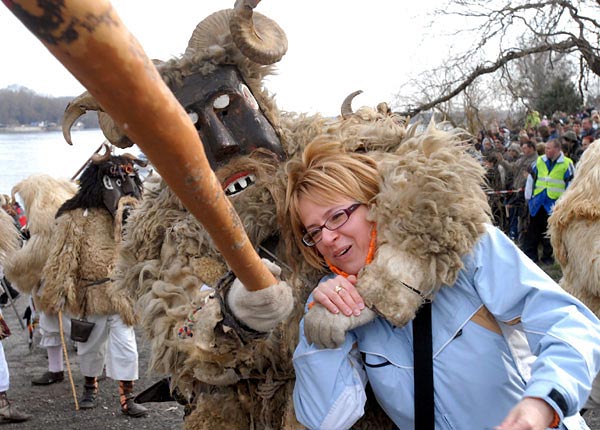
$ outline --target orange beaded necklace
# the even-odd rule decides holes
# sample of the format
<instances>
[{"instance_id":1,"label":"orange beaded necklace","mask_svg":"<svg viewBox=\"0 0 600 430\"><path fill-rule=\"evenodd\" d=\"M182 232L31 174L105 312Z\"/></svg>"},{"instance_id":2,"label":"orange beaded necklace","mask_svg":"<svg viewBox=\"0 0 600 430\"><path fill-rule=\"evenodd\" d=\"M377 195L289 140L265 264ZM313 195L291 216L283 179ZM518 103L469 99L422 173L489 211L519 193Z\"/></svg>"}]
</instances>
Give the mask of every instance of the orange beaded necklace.
<instances>
[{"instance_id":1,"label":"orange beaded necklace","mask_svg":"<svg viewBox=\"0 0 600 430\"><path fill-rule=\"evenodd\" d=\"M365 265L370 264L373 260L376 249L377 233L376 225L373 224L370 235L370 241L369 246L368 253L365 260ZM346 278L350 275L338 268L332 264L325 258L325 261L331 271L335 274L340 275Z\"/></svg>"}]
</instances>

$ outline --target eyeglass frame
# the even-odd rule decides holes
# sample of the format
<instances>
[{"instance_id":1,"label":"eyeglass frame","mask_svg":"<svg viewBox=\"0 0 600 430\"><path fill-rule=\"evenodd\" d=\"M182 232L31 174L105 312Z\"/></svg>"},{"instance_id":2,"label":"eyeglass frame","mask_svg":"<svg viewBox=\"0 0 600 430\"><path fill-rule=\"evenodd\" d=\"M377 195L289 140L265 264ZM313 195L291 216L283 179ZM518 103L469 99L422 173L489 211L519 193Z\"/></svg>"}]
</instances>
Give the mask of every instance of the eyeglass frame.
<instances>
[{"instance_id":1,"label":"eyeglass frame","mask_svg":"<svg viewBox=\"0 0 600 430\"><path fill-rule=\"evenodd\" d=\"M357 203L359 202L353 204L346 208L341 209L336 211L328 217L322 225L311 229L310 231L306 231L301 240L304 246L309 247L314 247L322 241L322 237L318 240L311 244L307 242L307 236L311 241L312 239L311 231L312 232L318 231L320 233L324 228L330 231L334 231L339 229L347 223L351 216L358 208L365 203ZM339 213L344 213L347 217L345 221L341 224L334 228L327 227L327 223L335 216L341 214Z\"/></svg>"}]
</instances>

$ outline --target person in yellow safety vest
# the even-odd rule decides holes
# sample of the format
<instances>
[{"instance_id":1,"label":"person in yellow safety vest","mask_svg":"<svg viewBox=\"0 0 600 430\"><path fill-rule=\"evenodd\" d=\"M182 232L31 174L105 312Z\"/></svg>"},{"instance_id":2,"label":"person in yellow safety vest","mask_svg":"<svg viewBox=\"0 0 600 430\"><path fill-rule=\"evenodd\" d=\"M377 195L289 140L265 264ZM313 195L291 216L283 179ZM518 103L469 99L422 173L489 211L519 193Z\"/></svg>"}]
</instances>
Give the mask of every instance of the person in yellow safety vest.
<instances>
[{"instance_id":1,"label":"person in yellow safety vest","mask_svg":"<svg viewBox=\"0 0 600 430\"><path fill-rule=\"evenodd\" d=\"M545 155L539 156L531 166L531 170L526 184L525 197L528 201L530 216L528 229L525 235L523 249L526 255L534 262L538 263L538 244L542 243L542 252L541 263L546 264L554 264L553 252L550 240L547 236L548 218L556 201L564 192L574 175L574 162L562 153L559 139L551 139L545 145Z\"/></svg>"}]
</instances>

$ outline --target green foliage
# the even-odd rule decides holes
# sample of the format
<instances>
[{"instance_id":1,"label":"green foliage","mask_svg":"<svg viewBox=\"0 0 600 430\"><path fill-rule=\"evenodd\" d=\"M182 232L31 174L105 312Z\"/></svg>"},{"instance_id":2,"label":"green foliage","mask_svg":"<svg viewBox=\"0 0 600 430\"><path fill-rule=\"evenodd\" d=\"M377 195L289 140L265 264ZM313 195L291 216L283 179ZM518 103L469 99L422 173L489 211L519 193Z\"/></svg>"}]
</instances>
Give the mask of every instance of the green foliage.
<instances>
[{"instance_id":1,"label":"green foliage","mask_svg":"<svg viewBox=\"0 0 600 430\"><path fill-rule=\"evenodd\" d=\"M65 109L67 105L72 99L72 97L51 97L39 95L31 90L21 87L17 88L10 88L0 89L0 124L8 126L38 124L42 122L49 124L60 124ZM86 128L98 128L98 122L95 114L85 115L80 119L84 124Z\"/></svg>"},{"instance_id":2,"label":"green foliage","mask_svg":"<svg viewBox=\"0 0 600 430\"><path fill-rule=\"evenodd\" d=\"M541 93L535 104L535 109L544 115L551 116L555 111L576 112L581 108L583 102L575 86L570 79L563 75L554 77L549 86Z\"/></svg>"}]
</instances>

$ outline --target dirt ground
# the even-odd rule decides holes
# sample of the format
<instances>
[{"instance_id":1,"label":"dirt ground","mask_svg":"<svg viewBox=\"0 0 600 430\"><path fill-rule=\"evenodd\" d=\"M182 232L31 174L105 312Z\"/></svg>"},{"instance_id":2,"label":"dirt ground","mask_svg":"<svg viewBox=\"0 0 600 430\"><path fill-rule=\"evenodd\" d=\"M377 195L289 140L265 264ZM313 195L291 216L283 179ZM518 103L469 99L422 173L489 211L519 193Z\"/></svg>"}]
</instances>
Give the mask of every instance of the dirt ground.
<instances>
[{"instance_id":1,"label":"dirt ground","mask_svg":"<svg viewBox=\"0 0 600 430\"><path fill-rule=\"evenodd\" d=\"M12 332L11 336L3 341L3 345L10 372L10 388L8 392L9 400L22 411L32 415L32 419L22 423L0 423L0 429L63 430L109 430L132 429L148 430L181 429L183 420L183 407L174 402L156 403L145 403L150 412L145 418L130 418L120 413L118 383L108 378L99 381L98 408L91 410L76 411L71 387L65 370L65 381L48 386L31 386L31 379L47 371L47 360L45 349L39 348L39 332L34 335L33 349L28 348L28 330L22 330L13 307L9 306L3 307L2 312ZM135 389L136 394L160 379L160 375L148 374L149 345L145 343L142 335L138 332L139 367L140 379L136 382ZM70 341L68 351L78 400L83 389L83 378L80 373L76 353ZM21 317L27 305L27 298L22 295L14 302Z\"/></svg>"},{"instance_id":2,"label":"dirt ground","mask_svg":"<svg viewBox=\"0 0 600 430\"><path fill-rule=\"evenodd\" d=\"M183 421L183 407L175 402L155 403L146 403L150 413L145 417L136 419L124 416L120 412L117 382L109 379L99 381L99 400L97 409L75 411L72 390L65 370L65 378L63 382L44 387L31 385L31 379L47 371L47 361L45 350L38 347L39 333L35 335L32 349L28 347L28 331L21 329L14 309L10 305L3 308L2 312L12 332L11 336L3 342L10 373L10 388L8 392L9 399L21 410L32 415L32 420L21 423L4 423L0 421L0 430L20 429L35 430L110 430L133 429L148 430L181 429ZM148 373L149 346L144 340L143 336L138 331L139 368L140 378L136 383L135 390L136 394L160 379L162 375L153 375ZM83 379L79 372L76 352L69 340L69 354L76 392L79 399L82 391ZM600 411L588 411L584 417L591 430L600 430ZM20 296L15 302L16 309L21 317L27 305L27 297ZM542 267L553 277L559 277L559 273L552 273L555 267ZM462 430L478 430L476 429L458 429Z\"/></svg>"}]
</instances>

